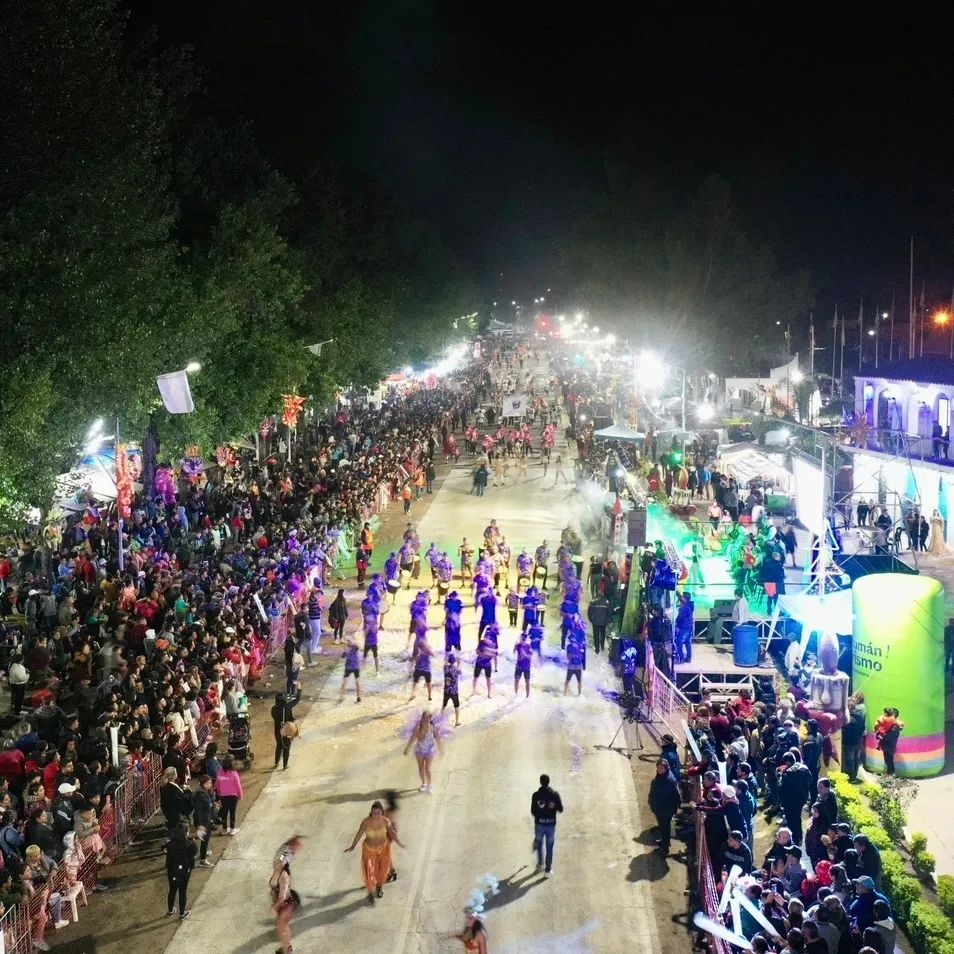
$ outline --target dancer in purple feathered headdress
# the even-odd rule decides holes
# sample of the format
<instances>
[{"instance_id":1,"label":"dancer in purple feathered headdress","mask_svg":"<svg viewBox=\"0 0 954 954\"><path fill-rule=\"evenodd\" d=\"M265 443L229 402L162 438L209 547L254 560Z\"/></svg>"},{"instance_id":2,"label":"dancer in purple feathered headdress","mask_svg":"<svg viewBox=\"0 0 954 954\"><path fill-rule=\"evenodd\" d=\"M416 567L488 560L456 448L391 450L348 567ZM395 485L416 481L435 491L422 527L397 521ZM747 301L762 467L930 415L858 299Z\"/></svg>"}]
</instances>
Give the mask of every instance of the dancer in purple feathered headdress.
<instances>
[{"instance_id":1,"label":"dancer in purple feathered headdress","mask_svg":"<svg viewBox=\"0 0 954 954\"><path fill-rule=\"evenodd\" d=\"M401 732L406 741L404 755L413 747L421 781L420 792L432 793L432 764L435 757L442 752L442 742L452 734L444 713L434 717L429 710L425 710L418 716L413 716Z\"/></svg>"}]
</instances>

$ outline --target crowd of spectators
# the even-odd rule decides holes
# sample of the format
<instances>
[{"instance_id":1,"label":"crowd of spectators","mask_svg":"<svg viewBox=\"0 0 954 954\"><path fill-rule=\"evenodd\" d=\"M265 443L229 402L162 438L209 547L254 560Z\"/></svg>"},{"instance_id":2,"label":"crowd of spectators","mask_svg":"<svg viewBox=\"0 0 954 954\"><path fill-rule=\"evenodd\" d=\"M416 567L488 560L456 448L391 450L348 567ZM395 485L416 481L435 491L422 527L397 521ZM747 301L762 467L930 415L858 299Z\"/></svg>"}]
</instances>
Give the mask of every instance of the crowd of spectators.
<instances>
[{"instance_id":1,"label":"crowd of spectators","mask_svg":"<svg viewBox=\"0 0 954 954\"><path fill-rule=\"evenodd\" d=\"M742 688L737 697L724 704L710 699L697 707L690 728L701 757L682 767L673 738L666 736L649 800L660 827L660 845L668 850L670 822L682 803L700 814L717 891L743 892L738 923L733 921L727 905L726 926L747 939L755 952L782 952L786 954L893 954L896 930L889 901L882 893L882 867L879 849L840 818L837 796L825 772L836 756L812 719L799 719L788 696L778 703L755 700L750 689ZM782 822L767 850L759 850L756 841L770 836L769 826L777 815ZM725 783L720 782L719 762L725 764ZM853 708L864 704L856 698Z\"/></svg>"},{"instance_id":2,"label":"crowd of spectators","mask_svg":"<svg viewBox=\"0 0 954 954\"><path fill-rule=\"evenodd\" d=\"M90 499L49 553L22 543L6 554L0 585L0 640L11 698L0 753L0 904L5 910L36 894L58 865L75 869L84 846L105 863L109 853L98 831L98 817L122 779L138 780L149 752L162 759L162 810L177 847L180 823L201 826L200 864L206 860L207 839L224 807L228 833L238 833L233 801L226 805L215 776L226 769L213 748L193 767L182 753L201 718L226 720L247 706L246 690L263 671L274 619L285 619L301 648L321 636L325 586L356 554L371 562L373 534L363 532L375 512L431 462L454 423L466 420L490 385L485 370L474 365L436 387L414 389L377 408L354 410L301 428L302 440L291 462L274 453L257 463L246 454L211 481L180 484L177 493L138 494L124 530L124 568L119 569L116 514ZM43 949L47 918L61 924L61 896L48 892L37 910L36 943Z\"/></svg>"}]
</instances>

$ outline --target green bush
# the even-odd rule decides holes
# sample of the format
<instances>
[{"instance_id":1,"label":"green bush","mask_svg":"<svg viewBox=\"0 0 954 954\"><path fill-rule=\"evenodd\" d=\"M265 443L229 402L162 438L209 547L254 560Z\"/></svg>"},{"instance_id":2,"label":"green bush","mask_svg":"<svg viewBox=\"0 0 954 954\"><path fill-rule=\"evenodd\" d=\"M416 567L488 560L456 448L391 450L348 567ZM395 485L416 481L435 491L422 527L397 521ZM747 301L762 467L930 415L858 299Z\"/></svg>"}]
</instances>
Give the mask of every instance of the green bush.
<instances>
[{"instance_id":1,"label":"green bush","mask_svg":"<svg viewBox=\"0 0 954 954\"><path fill-rule=\"evenodd\" d=\"M905 862L901 855L894 849L887 849L882 852L882 869L884 889L891 903L894 914L900 921L907 923L912 905L921 899L922 893L920 882L908 874Z\"/></svg>"},{"instance_id":2,"label":"green bush","mask_svg":"<svg viewBox=\"0 0 954 954\"><path fill-rule=\"evenodd\" d=\"M857 832L866 827L883 827L879 816L870 808L861 802L847 802L840 806L840 816L851 825L852 829Z\"/></svg>"},{"instance_id":3,"label":"green bush","mask_svg":"<svg viewBox=\"0 0 954 954\"><path fill-rule=\"evenodd\" d=\"M882 851L886 849L891 849L895 843L894 841L880 825L862 827L859 833L863 835L867 836L872 845Z\"/></svg>"},{"instance_id":4,"label":"green bush","mask_svg":"<svg viewBox=\"0 0 954 954\"><path fill-rule=\"evenodd\" d=\"M954 920L954 876L948 875L940 875L937 880L937 891L941 908L950 919Z\"/></svg>"},{"instance_id":5,"label":"green bush","mask_svg":"<svg viewBox=\"0 0 954 954\"><path fill-rule=\"evenodd\" d=\"M912 863L916 870L924 875L932 875L936 867L936 859L932 852L925 851L912 854Z\"/></svg>"},{"instance_id":6,"label":"green bush","mask_svg":"<svg viewBox=\"0 0 954 954\"><path fill-rule=\"evenodd\" d=\"M927 847L927 835L917 832L912 834L909 843L909 847L912 855L923 852Z\"/></svg>"},{"instance_id":7,"label":"green bush","mask_svg":"<svg viewBox=\"0 0 954 954\"><path fill-rule=\"evenodd\" d=\"M936 954L943 944L954 944L954 928L950 921L938 907L926 901L916 901L911 905L908 926L911 941L921 954Z\"/></svg>"},{"instance_id":8,"label":"green bush","mask_svg":"<svg viewBox=\"0 0 954 954\"><path fill-rule=\"evenodd\" d=\"M877 790L870 798L871 807L877 814L881 820L887 832L895 839L900 839L904 837L904 830L907 820L903 806L897 795L880 787L876 786Z\"/></svg>"}]
</instances>

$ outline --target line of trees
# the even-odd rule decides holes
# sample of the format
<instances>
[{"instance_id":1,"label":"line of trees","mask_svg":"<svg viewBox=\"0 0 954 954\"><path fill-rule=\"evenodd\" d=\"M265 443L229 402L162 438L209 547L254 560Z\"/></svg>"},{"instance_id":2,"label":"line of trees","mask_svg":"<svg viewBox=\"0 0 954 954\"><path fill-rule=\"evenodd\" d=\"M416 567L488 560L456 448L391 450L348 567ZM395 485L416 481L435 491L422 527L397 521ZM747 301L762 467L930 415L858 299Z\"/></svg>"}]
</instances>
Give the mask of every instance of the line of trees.
<instances>
[{"instance_id":1,"label":"line of trees","mask_svg":"<svg viewBox=\"0 0 954 954\"><path fill-rule=\"evenodd\" d=\"M617 330L627 338L641 339L696 366L716 366L724 373L749 373L760 363L784 360L786 328L806 321L814 297L810 274L783 271L770 250L745 232L728 183L718 176L709 177L688 200L670 195L657 181L624 164L610 165L598 196L566 242L562 252L568 282L600 327Z\"/></svg>"},{"instance_id":2,"label":"line of trees","mask_svg":"<svg viewBox=\"0 0 954 954\"><path fill-rule=\"evenodd\" d=\"M8 525L28 506L48 503L55 475L70 467L92 419L121 411L126 434L141 437L150 426L169 453L197 443L208 453L217 443L249 433L293 390L325 400L337 386L374 384L396 365L423 360L446 342L453 318L473 310L473 289L432 228L405 218L372 186L325 156L293 179L264 160L247 125L224 125L207 113L199 72L185 49L160 50L152 37L135 37L117 0L32 0L7 6L0 34L0 329L0 525ZM204 366L193 385L196 413L174 419L162 410L155 384L156 374L181 368L194 359ZM318 360L304 346L334 338Z\"/></svg>"}]
</instances>

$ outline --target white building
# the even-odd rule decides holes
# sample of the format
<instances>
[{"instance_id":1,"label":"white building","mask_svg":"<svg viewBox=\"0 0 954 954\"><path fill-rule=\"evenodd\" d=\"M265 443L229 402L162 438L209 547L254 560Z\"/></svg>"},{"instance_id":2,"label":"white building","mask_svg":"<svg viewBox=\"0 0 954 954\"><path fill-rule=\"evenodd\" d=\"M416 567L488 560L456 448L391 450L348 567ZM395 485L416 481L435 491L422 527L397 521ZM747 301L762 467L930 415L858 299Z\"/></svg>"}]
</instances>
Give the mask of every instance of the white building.
<instances>
[{"instance_id":1,"label":"white building","mask_svg":"<svg viewBox=\"0 0 954 954\"><path fill-rule=\"evenodd\" d=\"M875 369L867 368L855 377L856 447L850 448L853 459L853 482L856 498L873 498L898 519L907 507L915 506L927 517L936 507L948 521L954 516L954 453L943 441L936 443L933 435L937 423L945 435L949 439L954 407L954 362L936 356L901 361Z\"/></svg>"},{"instance_id":2,"label":"white building","mask_svg":"<svg viewBox=\"0 0 954 954\"><path fill-rule=\"evenodd\" d=\"M932 437L935 422L949 435L954 404L954 362L935 356L901 361L875 369L869 368L855 377L855 403L856 419L863 419L872 430L866 443L870 449L894 453L902 451L902 440L907 446L907 454L918 459L944 459L943 448L935 448Z\"/></svg>"}]
</instances>

